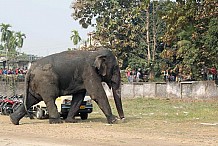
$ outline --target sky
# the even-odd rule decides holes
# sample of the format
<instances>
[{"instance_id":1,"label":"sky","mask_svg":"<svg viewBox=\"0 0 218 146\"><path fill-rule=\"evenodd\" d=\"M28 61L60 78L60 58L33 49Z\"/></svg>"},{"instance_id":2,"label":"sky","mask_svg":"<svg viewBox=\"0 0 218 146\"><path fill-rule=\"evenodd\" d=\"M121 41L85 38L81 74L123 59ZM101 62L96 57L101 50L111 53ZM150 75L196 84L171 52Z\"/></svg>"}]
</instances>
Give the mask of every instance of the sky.
<instances>
[{"instance_id":1,"label":"sky","mask_svg":"<svg viewBox=\"0 0 218 146\"><path fill-rule=\"evenodd\" d=\"M75 21L71 16L73 11L70 7L71 3L75 0L0 0L0 24L4 23L5 24L9 24L13 27L10 29L17 32L20 31L26 35L26 39L24 40L24 44L20 51L22 52L39 56L45 56L67 50L69 48L78 47L73 45L73 43L70 39L72 29L73 30L77 30L83 41L88 39L87 33L92 31L95 29L91 28L85 29L80 26L78 21Z\"/></svg>"}]
</instances>

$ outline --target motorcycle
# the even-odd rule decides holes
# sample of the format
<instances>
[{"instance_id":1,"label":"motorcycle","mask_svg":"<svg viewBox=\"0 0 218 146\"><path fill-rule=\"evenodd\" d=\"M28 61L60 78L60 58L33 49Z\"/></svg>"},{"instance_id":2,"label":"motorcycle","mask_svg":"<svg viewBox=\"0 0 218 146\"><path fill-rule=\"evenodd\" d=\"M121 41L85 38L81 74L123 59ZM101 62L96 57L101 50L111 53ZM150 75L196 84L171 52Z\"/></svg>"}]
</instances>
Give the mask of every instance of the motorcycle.
<instances>
[{"instance_id":1,"label":"motorcycle","mask_svg":"<svg viewBox=\"0 0 218 146\"><path fill-rule=\"evenodd\" d=\"M8 115L14 112L21 103L22 103L20 99L22 98L22 95L14 95L14 96L7 98L3 99L3 100L0 106L0 111L2 115Z\"/></svg>"}]
</instances>

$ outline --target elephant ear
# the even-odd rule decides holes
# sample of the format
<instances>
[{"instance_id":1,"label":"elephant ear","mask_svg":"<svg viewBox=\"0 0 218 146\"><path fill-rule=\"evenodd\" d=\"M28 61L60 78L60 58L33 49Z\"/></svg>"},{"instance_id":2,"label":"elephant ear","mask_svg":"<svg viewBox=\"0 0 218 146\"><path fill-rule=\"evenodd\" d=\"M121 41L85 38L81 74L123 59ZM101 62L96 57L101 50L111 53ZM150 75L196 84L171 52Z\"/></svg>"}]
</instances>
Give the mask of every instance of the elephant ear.
<instances>
[{"instance_id":1,"label":"elephant ear","mask_svg":"<svg viewBox=\"0 0 218 146\"><path fill-rule=\"evenodd\" d=\"M101 74L103 76L107 75L106 74L107 69L106 64L106 56L100 55L98 56L97 56L94 62L94 68L95 66L98 70L99 74Z\"/></svg>"}]
</instances>

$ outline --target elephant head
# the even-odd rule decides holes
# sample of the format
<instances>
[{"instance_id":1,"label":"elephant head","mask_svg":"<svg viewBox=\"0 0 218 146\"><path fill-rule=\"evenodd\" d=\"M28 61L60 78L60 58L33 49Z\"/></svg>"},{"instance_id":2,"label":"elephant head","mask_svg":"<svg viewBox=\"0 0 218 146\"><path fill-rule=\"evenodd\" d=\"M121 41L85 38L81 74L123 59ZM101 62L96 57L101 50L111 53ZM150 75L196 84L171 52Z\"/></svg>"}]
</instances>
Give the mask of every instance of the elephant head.
<instances>
[{"instance_id":1,"label":"elephant head","mask_svg":"<svg viewBox=\"0 0 218 146\"><path fill-rule=\"evenodd\" d=\"M112 88L113 95L115 102L116 107L119 115L120 119L124 119L124 114L122 106L121 95L121 80L120 69L119 67L116 59L112 52L108 50L101 50L100 53L101 54L97 56L94 62L94 66L96 67L97 71L101 77L103 82L106 82L110 89Z\"/></svg>"}]
</instances>

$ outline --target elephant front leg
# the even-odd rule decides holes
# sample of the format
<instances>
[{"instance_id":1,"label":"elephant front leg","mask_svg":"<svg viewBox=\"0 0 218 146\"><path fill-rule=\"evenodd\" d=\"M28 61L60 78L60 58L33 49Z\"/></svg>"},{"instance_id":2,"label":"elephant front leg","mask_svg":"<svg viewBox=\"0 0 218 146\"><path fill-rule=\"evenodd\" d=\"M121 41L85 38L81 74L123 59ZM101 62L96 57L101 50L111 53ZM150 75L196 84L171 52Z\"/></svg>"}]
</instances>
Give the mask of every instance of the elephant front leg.
<instances>
[{"instance_id":1,"label":"elephant front leg","mask_svg":"<svg viewBox=\"0 0 218 146\"><path fill-rule=\"evenodd\" d=\"M108 123L108 124L112 124L116 122L118 118L118 117L112 114L110 105L109 104L107 97L103 97L103 98L101 97L99 97L96 99L93 100L98 104L99 107L103 112L107 119Z\"/></svg>"},{"instance_id":2,"label":"elephant front leg","mask_svg":"<svg viewBox=\"0 0 218 146\"><path fill-rule=\"evenodd\" d=\"M81 92L83 93L79 93L73 94L73 97L71 102L71 106L67 117L65 121L65 122L69 123L73 123L77 122L75 119L75 117L80 107L85 96L85 93L87 92Z\"/></svg>"},{"instance_id":3,"label":"elephant front leg","mask_svg":"<svg viewBox=\"0 0 218 146\"><path fill-rule=\"evenodd\" d=\"M56 104L55 106L55 101L53 100L51 100L47 102L45 100L45 103L47 107L49 115L49 122L50 124L54 124L63 123L61 119L60 118L60 114L58 112Z\"/></svg>"},{"instance_id":4,"label":"elephant front leg","mask_svg":"<svg viewBox=\"0 0 218 146\"><path fill-rule=\"evenodd\" d=\"M87 80L85 80L85 84L84 82L87 91L90 95L93 100L97 103L99 107L103 112L106 117L109 124L110 124L114 123L117 119L117 117L112 114L111 108L107 97L103 87L100 79L98 78L90 78Z\"/></svg>"}]
</instances>

